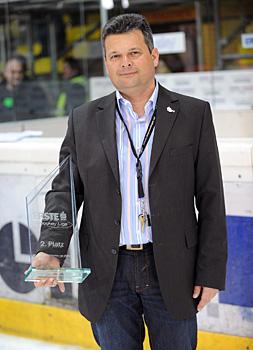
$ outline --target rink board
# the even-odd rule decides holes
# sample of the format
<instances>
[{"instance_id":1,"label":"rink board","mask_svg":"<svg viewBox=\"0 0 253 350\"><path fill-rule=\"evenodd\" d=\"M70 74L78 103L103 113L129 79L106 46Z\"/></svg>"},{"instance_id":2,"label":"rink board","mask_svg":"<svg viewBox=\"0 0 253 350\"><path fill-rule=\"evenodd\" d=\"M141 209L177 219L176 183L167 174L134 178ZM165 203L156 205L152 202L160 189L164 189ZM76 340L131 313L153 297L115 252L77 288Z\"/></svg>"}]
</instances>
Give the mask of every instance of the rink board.
<instances>
[{"instance_id":1,"label":"rink board","mask_svg":"<svg viewBox=\"0 0 253 350\"><path fill-rule=\"evenodd\" d=\"M76 285L66 285L66 292L63 296L55 289L35 289L33 284L23 283L23 273L29 265L27 231L24 197L37 182L54 168L57 162L59 148L61 139L34 141L20 142L7 147L9 152L0 152L0 194L1 198L0 207L0 297L9 299L0 300L0 331L52 341L83 345L88 348L91 341L91 349L95 349L89 325L77 312L77 290ZM227 213L227 218L229 245L229 251L227 289L218 296L205 308L198 314L199 328L199 349L203 350L207 349L226 350L253 349L252 341L253 333L252 273L253 269L252 259L253 237L253 191L252 168L247 167L247 162L250 158L249 152L244 156L243 150L250 150L251 142L245 142L239 155L242 163L239 167L231 167L227 155L234 161L228 145L220 144L219 148L221 156ZM149 348L146 339L146 350Z\"/></svg>"},{"instance_id":2,"label":"rink board","mask_svg":"<svg viewBox=\"0 0 253 350\"><path fill-rule=\"evenodd\" d=\"M78 345L84 347L88 350L99 350L99 347L95 344L89 322L84 319L78 312L50 306L42 305L4 299L0 299L0 330L5 333L53 342L57 343ZM253 350L253 339L251 338L234 336L222 334L198 331L198 350ZM148 338L146 335L144 345L144 350L150 350Z\"/></svg>"}]
</instances>

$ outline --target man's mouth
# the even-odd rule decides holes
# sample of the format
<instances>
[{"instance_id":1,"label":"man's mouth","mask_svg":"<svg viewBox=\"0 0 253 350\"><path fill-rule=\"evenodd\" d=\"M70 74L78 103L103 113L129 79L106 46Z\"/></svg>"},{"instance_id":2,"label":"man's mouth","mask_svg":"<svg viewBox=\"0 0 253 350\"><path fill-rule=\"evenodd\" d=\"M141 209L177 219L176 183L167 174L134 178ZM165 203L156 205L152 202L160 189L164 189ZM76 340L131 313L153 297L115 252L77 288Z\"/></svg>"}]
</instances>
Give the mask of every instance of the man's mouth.
<instances>
[{"instance_id":1,"label":"man's mouth","mask_svg":"<svg viewBox=\"0 0 253 350\"><path fill-rule=\"evenodd\" d=\"M118 74L121 76L129 76L133 75L137 73L136 71L130 71L132 72L128 71L130 72L123 72Z\"/></svg>"}]
</instances>

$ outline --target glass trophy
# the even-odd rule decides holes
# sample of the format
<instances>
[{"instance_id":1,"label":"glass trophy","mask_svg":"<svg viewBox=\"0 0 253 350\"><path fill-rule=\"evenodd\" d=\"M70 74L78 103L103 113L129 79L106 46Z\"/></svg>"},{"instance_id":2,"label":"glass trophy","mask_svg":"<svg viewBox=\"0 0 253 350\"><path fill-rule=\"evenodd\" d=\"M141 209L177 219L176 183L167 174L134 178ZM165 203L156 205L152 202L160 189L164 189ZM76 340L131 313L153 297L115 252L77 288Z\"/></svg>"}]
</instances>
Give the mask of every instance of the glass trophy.
<instances>
[{"instance_id":1,"label":"glass trophy","mask_svg":"<svg viewBox=\"0 0 253 350\"><path fill-rule=\"evenodd\" d=\"M74 183L73 166L70 155L63 161L26 196L26 207L28 226L29 238L30 260L31 264L29 268L25 273L25 281L30 282L45 280L53 278L56 282L75 283L82 283L91 272L90 269L81 265L81 260L79 238L79 232L77 219L76 198ZM42 254L41 263L38 264L39 258L35 268L33 265L33 259L39 251L48 254L46 255ZM57 257L59 260L52 258Z\"/></svg>"}]
</instances>

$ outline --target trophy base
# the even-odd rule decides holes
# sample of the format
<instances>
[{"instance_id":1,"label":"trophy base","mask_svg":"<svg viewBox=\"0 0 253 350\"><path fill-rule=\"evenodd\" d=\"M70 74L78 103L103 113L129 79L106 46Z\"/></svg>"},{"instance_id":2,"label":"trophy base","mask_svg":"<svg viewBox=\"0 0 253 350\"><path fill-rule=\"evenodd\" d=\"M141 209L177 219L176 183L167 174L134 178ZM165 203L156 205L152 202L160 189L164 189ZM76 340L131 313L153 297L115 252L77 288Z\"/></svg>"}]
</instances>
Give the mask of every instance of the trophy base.
<instances>
[{"instance_id":1,"label":"trophy base","mask_svg":"<svg viewBox=\"0 0 253 350\"><path fill-rule=\"evenodd\" d=\"M47 279L52 278L59 282L70 283L81 283L88 277L91 272L92 271L88 268L70 268L48 269L40 269L30 266L28 270L25 273L25 282L39 282L39 281Z\"/></svg>"}]
</instances>

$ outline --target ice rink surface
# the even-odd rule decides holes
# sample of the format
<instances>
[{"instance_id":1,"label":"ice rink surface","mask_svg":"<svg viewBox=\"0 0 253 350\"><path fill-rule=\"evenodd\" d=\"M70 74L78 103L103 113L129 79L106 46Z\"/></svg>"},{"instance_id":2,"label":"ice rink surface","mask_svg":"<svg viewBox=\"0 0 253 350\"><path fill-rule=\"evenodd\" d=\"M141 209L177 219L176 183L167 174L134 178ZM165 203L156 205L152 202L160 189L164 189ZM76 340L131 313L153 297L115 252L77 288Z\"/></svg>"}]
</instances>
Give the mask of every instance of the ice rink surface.
<instances>
[{"instance_id":1,"label":"ice rink surface","mask_svg":"<svg viewBox=\"0 0 253 350\"><path fill-rule=\"evenodd\" d=\"M36 340L6 335L4 334L0 334L0 349L3 350L57 350L89 350L87 349L81 348L76 346L66 345L62 345L49 343Z\"/></svg>"}]
</instances>

